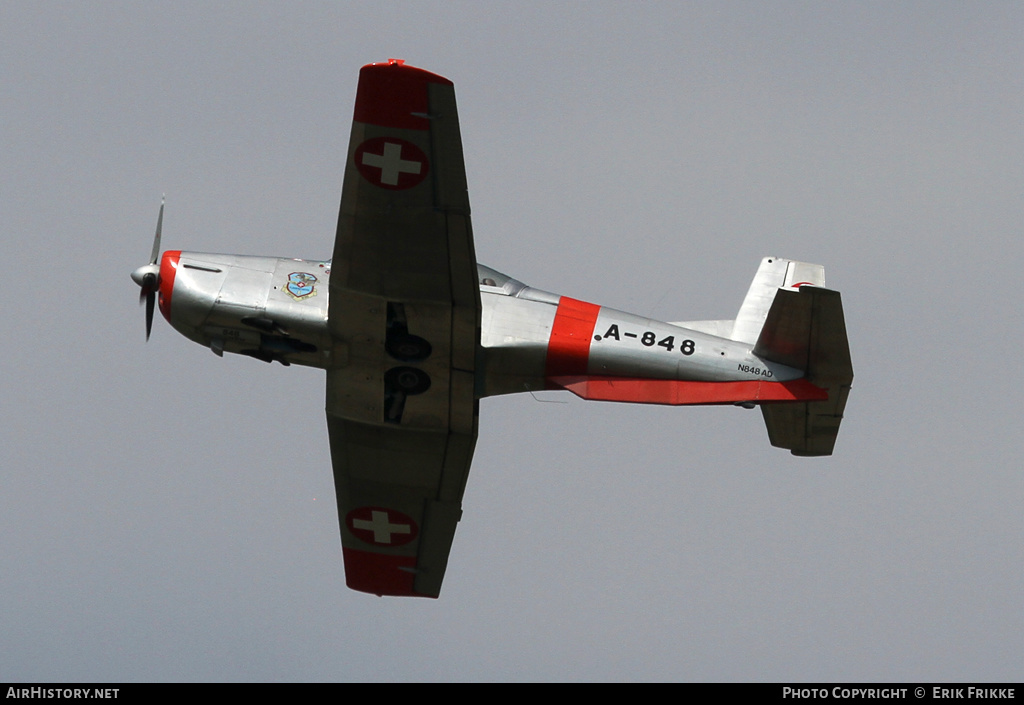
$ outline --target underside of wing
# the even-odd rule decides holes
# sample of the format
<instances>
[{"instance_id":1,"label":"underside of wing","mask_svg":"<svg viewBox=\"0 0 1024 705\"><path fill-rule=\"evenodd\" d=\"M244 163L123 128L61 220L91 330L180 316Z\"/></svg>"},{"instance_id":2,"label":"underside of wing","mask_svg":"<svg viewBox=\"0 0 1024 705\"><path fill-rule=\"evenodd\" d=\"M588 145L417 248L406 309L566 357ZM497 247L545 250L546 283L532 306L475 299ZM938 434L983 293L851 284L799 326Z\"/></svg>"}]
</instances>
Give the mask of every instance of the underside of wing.
<instances>
[{"instance_id":1,"label":"underside of wing","mask_svg":"<svg viewBox=\"0 0 1024 705\"><path fill-rule=\"evenodd\" d=\"M360 75L332 266L328 323L334 343L327 381L327 412L348 586L380 595L438 595L454 533L476 437L478 406L474 391L476 351L479 344L480 306L463 155L453 86L447 79L393 60L364 67Z\"/></svg>"},{"instance_id":2,"label":"underside of wing","mask_svg":"<svg viewBox=\"0 0 1024 705\"><path fill-rule=\"evenodd\" d=\"M352 589L379 595L438 597L457 523L461 516L461 502L475 441L475 415L467 432L446 433L363 423L328 415L328 420L347 584Z\"/></svg>"},{"instance_id":3,"label":"underside of wing","mask_svg":"<svg viewBox=\"0 0 1024 705\"><path fill-rule=\"evenodd\" d=\"M479 309L479 297L463 154L453 84L443 77L395 62L365 66L361 71L333 259L331 287L389 299L427 301Z\"/></svg>"}]
</instances>

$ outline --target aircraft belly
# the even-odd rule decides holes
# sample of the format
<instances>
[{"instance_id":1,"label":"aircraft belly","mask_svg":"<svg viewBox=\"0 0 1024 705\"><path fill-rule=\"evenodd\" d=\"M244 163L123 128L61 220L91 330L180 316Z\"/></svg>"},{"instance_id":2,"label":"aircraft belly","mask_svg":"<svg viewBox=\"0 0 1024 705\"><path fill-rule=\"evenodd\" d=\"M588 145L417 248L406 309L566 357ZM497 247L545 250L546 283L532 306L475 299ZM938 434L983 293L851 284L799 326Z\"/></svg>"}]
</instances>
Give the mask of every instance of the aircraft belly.
<instances>
[{"instance_id":1,"label":"aircraft belly","mask_svg":"<svg viewBox=\"0 0 1024 705\"><path fill-rule=\"evenodd\" d=\"M428 340L432 350L426 359L409 362L398 361L387 352L387 311L389 302L376 296L336 289L337 300L332 304L332 327L336 332L336 344L343 349L334 356L332 373L341 383L329 386L328 406L334 416L369 424L387 424L386 381L391 370L413 367L429 377L429 388L404 397L400 423L403 428L447 430L455 420L465 427L467 422L451 413L451 392L453 385L464 384L462 376L472 377L472 372L452 369L452 345L451 306L430 302L403 303L409 334Z\"/></svg>"}]
</instances>

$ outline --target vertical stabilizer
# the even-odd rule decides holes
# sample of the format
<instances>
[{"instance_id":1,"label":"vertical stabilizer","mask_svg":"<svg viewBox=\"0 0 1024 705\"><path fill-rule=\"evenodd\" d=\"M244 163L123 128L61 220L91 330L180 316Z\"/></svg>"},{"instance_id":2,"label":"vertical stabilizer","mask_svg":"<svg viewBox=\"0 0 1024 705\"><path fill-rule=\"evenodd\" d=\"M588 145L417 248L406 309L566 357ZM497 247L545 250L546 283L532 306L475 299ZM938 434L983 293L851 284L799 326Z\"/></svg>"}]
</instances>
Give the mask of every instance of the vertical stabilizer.
<instances>
[{"instance_id":1,"label":"vertical stabilizer","mask_svg":"<svg viewBox=\"0 0 1024 705\"><path fill-rule=\"evenodd\" d=\"M813 264L774 257L765 257L762 261L748 291L734 323L730 338L737 341L753 344L758 340L769 311L776 298L776 293L780 288L789 289L796 289L805 284L821 287L825 284L823 265Z\"/></svg>"}]
</instances>

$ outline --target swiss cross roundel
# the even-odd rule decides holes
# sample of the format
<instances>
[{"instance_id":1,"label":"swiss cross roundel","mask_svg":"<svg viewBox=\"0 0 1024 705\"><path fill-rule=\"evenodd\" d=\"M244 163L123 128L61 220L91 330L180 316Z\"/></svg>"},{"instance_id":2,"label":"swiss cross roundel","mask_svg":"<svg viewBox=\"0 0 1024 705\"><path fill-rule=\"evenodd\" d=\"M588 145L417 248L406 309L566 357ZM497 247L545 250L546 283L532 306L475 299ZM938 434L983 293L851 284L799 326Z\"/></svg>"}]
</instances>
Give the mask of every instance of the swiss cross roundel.
<instances>
[{"instance_id":1,"label":"swiss cross roundel","mask_svg":"<svg viewBox=\"0 0 1024 705\"><path fill-rule=\"evenodd\" d=\"M406 544L415 539L418 533L418 527L411 517L395 510L381 507L360 507L349 512L346 516L346 525L353 535L367 543L380 546L398 546Z\"/></svg>"},{"instance_id":2,"label":"swiss cross roundel","mask_svg":"<svg viewBox=\"0 0 1024 705\"><path fill-rule=\"evenodd\" d=\"M429 169L427 156L419 147L408 141L392 137L376 137L365 141L356 148L354 155L355 164L361 175L369 182L379 187L394 190L407 189L418 185L427 176Z\"/></svg>"}]
</instances>

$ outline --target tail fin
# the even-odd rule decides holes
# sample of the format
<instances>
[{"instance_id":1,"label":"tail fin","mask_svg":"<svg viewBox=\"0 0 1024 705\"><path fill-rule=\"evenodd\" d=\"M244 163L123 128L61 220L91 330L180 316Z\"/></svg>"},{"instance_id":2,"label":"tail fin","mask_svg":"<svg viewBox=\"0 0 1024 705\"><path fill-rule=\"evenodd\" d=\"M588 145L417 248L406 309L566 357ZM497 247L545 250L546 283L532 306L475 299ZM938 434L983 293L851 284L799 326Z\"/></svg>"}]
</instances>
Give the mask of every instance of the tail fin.
<instances>
[{"instance_id":1,"label":"tail fin","mask_svg":"<svg viewBox=\"0 0 1024 705\"><path fill-rule=\"evenodd\" d=\"M754 354L761 358L805 371L805 380L828 392L828 400L803 402L787 401L759 402L772 445L789 449L794 455L809 456L831 455L852 383L853 373L840 294L824 288L824 266L774 257L765 257L759 267L735 320L680 321L677 325L752 345Z\"/></svg>"},{"instance_id":2,"label":"tail fin","mask_svg":"<svg viewBox=\"0 0 1024 705\"><path fill-rule=\"evenodd\" d=\"M795 455L812 456L831 455L853 378L853 372L840 294L836 291L810 286L798 290L777 289L752 352L761 358L806 371L806 380L828 391L828 400L787 404L762 404L761 408L772 445L789 449Z\"/></svg>"},{"instance_id":3,"label":"tail fin","mask_svg":"<svg viewBox=\"0 0 1024 705\"><path fill-rule=\"evenodd\" d=\"M764 257L760 263L735 320L680 321L673 324L752 345L757 341L779 288L797 288L806 284L821 287L825 284L823 266L775 257Z\"/></svg>"},{"instance_id":4,"label":"tail fin","mask_svg":"<svg viewBox=\"0 0 1024 705\"><path fill-rule=\"evenodd\" d=\"M822 265L800 262L774 257L764 257L752 282L735 320L730 338L742 342L755 343L760 335L770 309L780 288L792 288L797 289L806 284L821 287L825 284L824 269Z\"/></svg>"}]
</instances>

